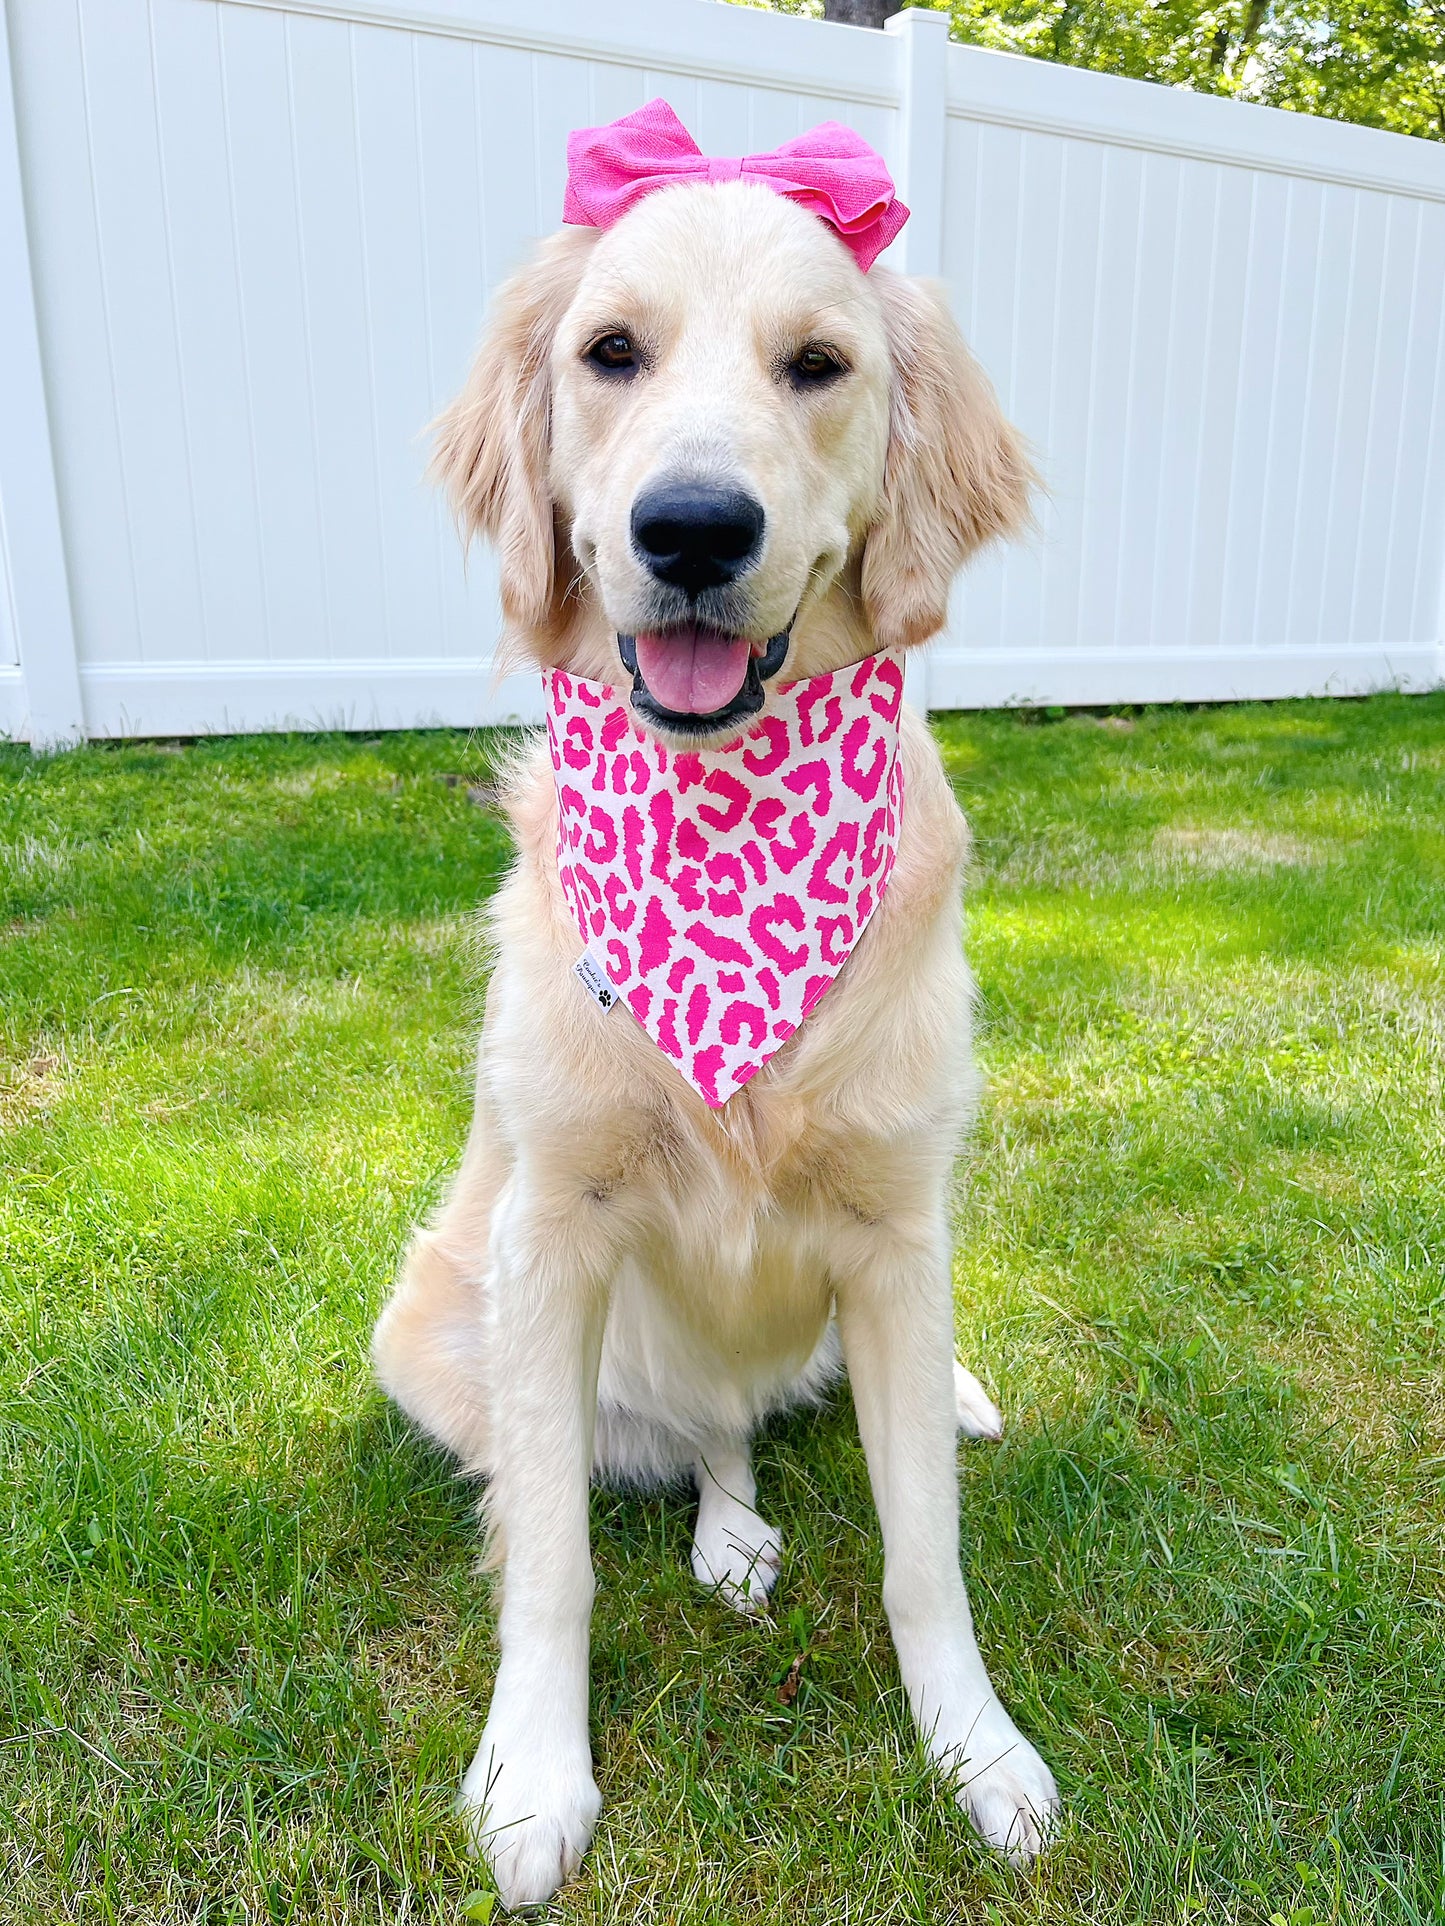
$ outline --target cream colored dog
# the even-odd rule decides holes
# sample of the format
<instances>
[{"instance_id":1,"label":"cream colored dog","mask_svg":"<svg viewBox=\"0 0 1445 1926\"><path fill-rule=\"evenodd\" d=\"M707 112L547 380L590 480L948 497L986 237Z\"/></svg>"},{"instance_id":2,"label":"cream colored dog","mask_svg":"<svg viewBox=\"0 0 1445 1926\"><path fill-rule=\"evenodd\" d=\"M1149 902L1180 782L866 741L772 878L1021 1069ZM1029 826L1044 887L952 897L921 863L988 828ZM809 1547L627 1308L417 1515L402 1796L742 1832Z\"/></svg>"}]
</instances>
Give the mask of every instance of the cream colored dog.
<instances>
[{"instance_id":1,"label":"cream colored dog","mask_svg":"<svg viewBox=\"0 0 1445 1926\"><path fill-rule=\"evenodd\" d=\"M959 1558L955 1425L996 1436L1002 1422L974 1378L953 1363L948 1180L973 1088L959 902L967 833L925 724L904 712L905 813L891 886L834 987L797 1034L722 1110L711 1111L631 1018L602 1015L571 975L581 947L558 884L555 787L546 747L536 744L509 784L518 862L490 909L496 952L479 1055L474 1120L459 1173L433 1227L417 1233L373 1341L379 1380L416 1423L489 1483L488 1512L504 1574L497 1684L462 1800L507 1904L544 1901L577 1867L599 1812L588 1734L589 1475L694 1476L699 1492L693 1572L741 1608L760 1607L780 1568L780 1535L757 1515L749 1441L762 1418L827 1382L841 1343L883 1533L886 1607L909 1701L926 1742L982 1836L1020 1862L1042 1849L1057 1805L1053 1777L997 1700L976 1645ZM565 229L502 292L465 390L439 423L436 463L466 529L498 544L509 649L538 663L617 683L619 639L693 620L745 638L754 657L784 638L789 680L925 641L944 624L950 581L968 553L1026 519L1031 476L1017 441L935 292L879 269L866 276L822 222L764 188L740 182L655 192L609 230ZM647 491L680 478L696 500L754 503L751 548L715 581L664 572L637 538L636 506ZM706 713L686 733L710 740Z\"/></svg>"}]
</instances>

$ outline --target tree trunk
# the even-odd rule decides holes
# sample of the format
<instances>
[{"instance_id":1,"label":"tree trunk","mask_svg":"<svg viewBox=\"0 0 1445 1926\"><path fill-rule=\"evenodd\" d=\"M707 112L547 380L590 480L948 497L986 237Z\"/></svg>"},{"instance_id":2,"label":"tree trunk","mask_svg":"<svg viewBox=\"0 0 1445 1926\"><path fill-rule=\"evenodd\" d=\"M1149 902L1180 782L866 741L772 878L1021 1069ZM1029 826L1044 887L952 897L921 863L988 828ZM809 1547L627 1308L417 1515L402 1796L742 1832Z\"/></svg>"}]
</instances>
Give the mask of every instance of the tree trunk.
<instances>
[{"instance_id":1,"label":"tree trunk","mask_svg":"<svg viewBox=\"0 0 1445 1926\"><path fill-rule=\"evenodd\" d=\"M1231 63L1231 77L1239 76L1251 55L1267 16L1268 10L1268 0L1250 0L1245 10L1238 46Z\"/></svg>"},{"instance_id":2,"label":"tree trunk","mask_svg":"<svg viewBox=\"0 0 1445 1926\"><path fill-rule=\"evenodd\" d=\"M889 16L905 4L907 0L824 0L824 20L880 30Z\"/></svg>"}]
</instances>

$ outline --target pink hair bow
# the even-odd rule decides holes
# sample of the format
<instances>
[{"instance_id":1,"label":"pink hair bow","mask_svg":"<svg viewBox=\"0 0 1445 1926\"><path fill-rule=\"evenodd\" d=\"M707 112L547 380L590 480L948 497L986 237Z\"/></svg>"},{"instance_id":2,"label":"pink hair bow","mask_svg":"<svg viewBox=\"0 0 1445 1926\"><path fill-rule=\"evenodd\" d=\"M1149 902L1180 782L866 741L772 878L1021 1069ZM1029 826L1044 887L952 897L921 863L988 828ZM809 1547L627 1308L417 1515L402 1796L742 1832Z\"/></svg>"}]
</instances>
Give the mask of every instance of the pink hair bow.
<instances>
[{"instance_id":1,"label":"pink hair bow","mask_svg":"<svg viewBox=\"0 0 1445 1926\"><path fill-rule=\"evenodd\" d=\"M851 129L829 120L768 153L736 159L705 158L668 103L658 97L636 112L601 127L573 131L568 138L568 178L562 219L569 224L609 228L645 195L669 185L745 179L758 182L803 207L831 225L865 272L906 223L909 210L897 199L891 177L881 156Z\"/></svg>"}]
</instances>

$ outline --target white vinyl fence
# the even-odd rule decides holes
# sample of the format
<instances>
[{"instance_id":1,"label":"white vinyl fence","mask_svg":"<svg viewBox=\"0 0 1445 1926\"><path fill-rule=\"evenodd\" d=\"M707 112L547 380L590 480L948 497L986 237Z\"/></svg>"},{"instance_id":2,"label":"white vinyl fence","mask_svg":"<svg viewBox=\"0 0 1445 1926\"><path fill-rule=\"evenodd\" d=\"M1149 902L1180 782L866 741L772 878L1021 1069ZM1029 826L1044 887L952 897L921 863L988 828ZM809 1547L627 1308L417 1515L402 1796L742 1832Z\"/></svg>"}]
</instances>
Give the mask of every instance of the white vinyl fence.
<instances>
[{"instance_id":1,"label":"white vinyl fence","mask_svg":"<svg viewBox=\"0 0 1445 1926\"><path fill-rule=\"evenodd\" d=\"M0 732L35 739L300 726L465 723L536 713L532 678L492 679L495 576L481 555L465 576L453 534L421 482L421 428L461 379L490 288L561 215L565 134L665 94L708 152L765 149L828 116L848 120L887 155L914 214L892 262L945 278L965 330L1037 451L1051 494L1036 541L975 565L925 671L931 706L1224 698L1435 685L1441 679L1445 514L1445 147L949 45L944 15L907 12L882 35L695 0L4 0L0 42Z\"/></svg>"}]
</instances>

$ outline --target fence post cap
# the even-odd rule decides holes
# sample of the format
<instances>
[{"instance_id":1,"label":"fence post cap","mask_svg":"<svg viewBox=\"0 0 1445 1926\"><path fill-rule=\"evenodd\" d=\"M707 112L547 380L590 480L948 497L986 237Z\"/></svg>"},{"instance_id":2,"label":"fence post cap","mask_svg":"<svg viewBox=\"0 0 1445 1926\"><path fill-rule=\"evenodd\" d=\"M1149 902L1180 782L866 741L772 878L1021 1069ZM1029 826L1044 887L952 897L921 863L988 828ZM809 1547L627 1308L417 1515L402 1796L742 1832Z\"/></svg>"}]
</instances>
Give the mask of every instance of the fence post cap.
<instances>
[{"instance_id":1,"label":"fence post cap","mask_svg":"<svg viewBox=\"0 0 1445 1926\"><path fill-rule=\"evenodd\" d=\"M946 40L951 24L950 13L928 6L909 6L890 16L884 23L884 32L896 34L906 34L921 30L927 32L941 32Z\"/></svg>"}]
</instances>

